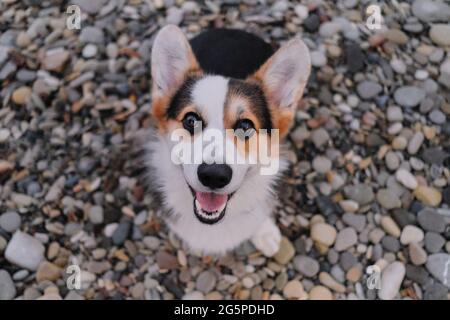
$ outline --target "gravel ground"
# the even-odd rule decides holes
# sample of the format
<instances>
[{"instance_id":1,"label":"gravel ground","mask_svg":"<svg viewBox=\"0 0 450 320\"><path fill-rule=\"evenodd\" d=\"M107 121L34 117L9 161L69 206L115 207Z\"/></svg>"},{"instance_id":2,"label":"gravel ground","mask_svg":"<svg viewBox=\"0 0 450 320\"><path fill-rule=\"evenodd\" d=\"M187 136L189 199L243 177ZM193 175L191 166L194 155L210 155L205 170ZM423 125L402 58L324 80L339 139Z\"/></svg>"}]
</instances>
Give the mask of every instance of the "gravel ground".
<instances>
[{"instance_id":1,"label":"gravel ground","mask_svg":"<svg viewBox=\"0 0 450 320\"><path fill-rule=\"evenodd\" d=\"M371 1L355 0L256 1L114 0L74 0L83 13L80 31L66 29L67 5L64 1L2 0L0 12L0 299L437 299L449 299L450 280L450 7L448 1L387 1L383 6L384 28L370 31L365 27L365 9ZM310 49L314 70L288 142L292 165L286 179L276 216L284 237L280 251L271 259L265 257L248 242L225 257L201 256L186 249L164 224L140 180L129 149L138 134L150 126L149 71L150 48L156 31L166 23L179 24L190 37L209 27L230 27L251 30L276 46L300 32ZM67 290L65 268L73 263L81 266L81 290ZM375 264L381 272L381 289L368 288L366 267Z\"/></svg>"}]
</instances>

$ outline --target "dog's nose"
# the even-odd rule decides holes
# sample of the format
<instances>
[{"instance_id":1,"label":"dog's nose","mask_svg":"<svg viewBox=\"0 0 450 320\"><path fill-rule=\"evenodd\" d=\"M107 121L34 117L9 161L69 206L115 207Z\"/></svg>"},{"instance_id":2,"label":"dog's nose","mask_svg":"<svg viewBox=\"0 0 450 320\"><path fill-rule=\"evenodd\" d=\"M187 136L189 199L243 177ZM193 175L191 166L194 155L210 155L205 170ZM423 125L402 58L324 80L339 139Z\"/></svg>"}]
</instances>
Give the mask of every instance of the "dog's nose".
<instances>
[{"instance_id":1,"label":"dog's nose","mask_svg":"<svg viewBox=\"0 0 450 320\"><path fill-rule=\"evenodd\" d=\"M206 164L204 163L199 166L197 171L198 177L200 181L203 185L212 189L217 189L225 187L231 180L232 176L232 171L231 167L225 164Z\"/></svg>"}]
</instances>

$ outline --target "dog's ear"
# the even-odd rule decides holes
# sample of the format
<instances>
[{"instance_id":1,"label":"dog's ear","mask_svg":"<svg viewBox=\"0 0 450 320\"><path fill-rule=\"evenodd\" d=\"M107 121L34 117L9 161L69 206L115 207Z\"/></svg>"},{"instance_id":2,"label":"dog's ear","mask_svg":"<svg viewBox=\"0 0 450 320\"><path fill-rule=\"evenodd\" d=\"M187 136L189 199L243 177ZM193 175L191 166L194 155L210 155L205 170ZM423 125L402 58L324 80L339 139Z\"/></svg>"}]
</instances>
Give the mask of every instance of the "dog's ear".
<instances>
[{"instance_id":1,"label":"dog's ear","mask_svg":"<svg viewBox=\"0 0 450 320\"><path fill-rule=\"evenodd\" d=\"M167 25L159 31L154 41L151 58L152 88L152 95L154 100L168 95L181 85L187 73L195 70L199 68L196 60L189 43L182 31L176 25Z\"/></svg>"},{"instance_id":2,"label":"dog's ear","mask_svg":"<svg viewBox=\"0 0 450 320\"><path fill-rule=\"evenodd\" d=\"M310 74L311 64L309 52L307 47L299 37L291 40L275 52L251 78L258 80L260 82L272 108L272 112L275 122L276 128L280 129L280 135L283 136L288 130L294 118L297 105L302 96L305 87Z\"/></svg>"}]
</instances>

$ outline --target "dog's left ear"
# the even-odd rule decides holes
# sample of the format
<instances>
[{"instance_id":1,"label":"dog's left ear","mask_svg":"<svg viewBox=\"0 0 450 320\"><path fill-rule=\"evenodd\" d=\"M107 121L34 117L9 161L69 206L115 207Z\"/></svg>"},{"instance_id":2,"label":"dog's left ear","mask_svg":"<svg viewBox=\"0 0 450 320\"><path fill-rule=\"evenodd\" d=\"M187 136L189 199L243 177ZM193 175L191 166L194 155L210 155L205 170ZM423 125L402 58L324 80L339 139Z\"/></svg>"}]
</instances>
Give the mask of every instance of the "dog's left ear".
<instances>
[{"instance_id":1,"label":"dog's left ear","mask_svg":"<svg viewBox=\"0 0 450 320\"><path fill-rule=\"evenodd\" d=\"M291 40L276 51L273 56L269 58L251 78L258 80L262 85L268 99L271 107L274 120L275 128L280 130L280 136L283 137L289 129L293 121L298 103L301 98L308 79L310 74L311 65L309 51L307 47L299 37Z\"/></svg>"},{"instance_id":2,"label":"dog's left ear","mask_svg":"<svg viewBox=\"0 0 450 320\"><path fill-rule=\"evenodd\" d=\"M182 31L176 25L167 25L158 32L153 44L151 57L152 89L152 96L154 100L163 97L168 96L182 84L188 71L193 71L199 68L196 60L189 43Z\"/></svg>"}]
</instances>

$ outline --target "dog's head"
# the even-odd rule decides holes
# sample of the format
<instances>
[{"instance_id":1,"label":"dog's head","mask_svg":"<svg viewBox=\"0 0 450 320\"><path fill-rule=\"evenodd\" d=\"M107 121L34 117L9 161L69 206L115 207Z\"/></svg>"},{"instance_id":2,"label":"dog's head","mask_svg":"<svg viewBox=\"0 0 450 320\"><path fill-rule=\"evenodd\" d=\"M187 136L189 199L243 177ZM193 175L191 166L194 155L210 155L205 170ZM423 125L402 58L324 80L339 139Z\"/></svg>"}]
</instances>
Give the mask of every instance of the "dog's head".
<instances>
[{"instance_id":1,"label":"dog's head","mask_svg":"<svg viewBox=\"0 0 450 320\"><path fill-rule=\"evenodd\" d=\"M156 36L152 51L152 111L157 123L160 143L155 160L162 162L170 162L174 160L168 156L175 146L172 135L176 131L185 133L194 150L206 147L204 140L212 131L224 133L221 139L214 138L209 145L212 156L203 156L202 161L194 163L152 163L158 172L157 183L161 189L166 206L179 215L187 215L199 225L208 226L221 222L230 221L240 214L250 211L267 200L275 175L261 175L258 170L260 163L252 164L227 160L227 153L233 149L241 159L250 156L255 150L250 147L250 139L257 138L266 142L274 139L270 130L279 129L277 137L282 139L287 133L294 119L296 108L304 90L310 71L310 59L307 47L298 37L290 41L282 47L259 68L255 73L244 80L226 78L218 75L208 75L202 71L184 34L176 26L166 26ZM227 129L235 130L236 135L229 135ZM194 147L196 141L203 139L198 145ZM266 129L270 131L263 132L259 129Z\"/></svg>"}]
</instances>

